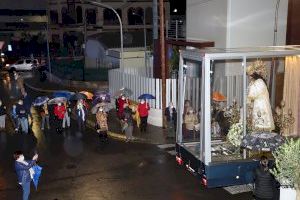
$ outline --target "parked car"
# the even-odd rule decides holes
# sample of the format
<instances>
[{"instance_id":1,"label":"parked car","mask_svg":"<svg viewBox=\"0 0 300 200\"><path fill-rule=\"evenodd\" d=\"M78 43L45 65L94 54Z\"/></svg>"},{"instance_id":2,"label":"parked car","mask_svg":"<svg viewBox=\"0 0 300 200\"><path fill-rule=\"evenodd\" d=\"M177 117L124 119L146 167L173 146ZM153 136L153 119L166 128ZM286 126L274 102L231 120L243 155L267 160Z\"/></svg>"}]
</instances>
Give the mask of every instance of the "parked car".
<instances>
[{"instance_id":1,"label":"parked car","mask_svg":"<svg viewBox=\"0 0 300 200\"><path fill-rule=\"evenodd\" d=\"M9 72L16 71L26 71L31 70L38 67L39 63L37 59L21 59L19 60L15 63L10 65L8 64L5 66L6 70L11 71Z\"/></svg>"}]
</instances>

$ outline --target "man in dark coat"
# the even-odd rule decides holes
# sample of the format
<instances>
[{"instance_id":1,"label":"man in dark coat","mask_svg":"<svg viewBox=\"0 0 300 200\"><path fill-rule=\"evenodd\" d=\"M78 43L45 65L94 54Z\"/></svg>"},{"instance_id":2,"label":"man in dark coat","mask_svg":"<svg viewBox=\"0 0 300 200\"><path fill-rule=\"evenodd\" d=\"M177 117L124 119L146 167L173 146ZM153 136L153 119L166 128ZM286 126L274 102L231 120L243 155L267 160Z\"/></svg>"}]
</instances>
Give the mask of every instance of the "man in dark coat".
<instances>
[{"instance_id":1,"label":"man in dark coat","mask_svg":"<svg viewBox=\"0 0 300 200\"><path fill-rule=\"evenodd\" d=\"M255 175L254 179L255 185L254 193L255 197L256 200L271 200L274 198L275 184L275 180L273 176L270 172L269 169L269 165L267 157L263 156L261 158L260 165L255 171Z\"/></svg>"},{"instance_id":2,"label":"man in dark coat","mask_svg":"<svg viewBox=\"0 0 300 200\"><path fill-rule=\"evenodd\" d=\"M177 113L176 109L173 104L174 103L170 102L168 107L165 110L165 116L167 124L168 134L169 137L174 137L175 135L176 128L177 122Z\"/></svg>"}]
</instances>

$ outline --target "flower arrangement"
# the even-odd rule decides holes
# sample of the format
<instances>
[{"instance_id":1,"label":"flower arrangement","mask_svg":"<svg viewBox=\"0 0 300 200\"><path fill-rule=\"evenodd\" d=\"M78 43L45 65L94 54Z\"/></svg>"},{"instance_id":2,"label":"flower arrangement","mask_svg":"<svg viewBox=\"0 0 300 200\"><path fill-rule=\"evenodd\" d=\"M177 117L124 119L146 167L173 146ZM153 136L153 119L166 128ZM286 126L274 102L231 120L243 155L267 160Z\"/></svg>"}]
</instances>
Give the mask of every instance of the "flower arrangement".
<instances>
[{"instance_id":1,"label":"flower arrangement","mask_svg":"<svg viewBox=\"0 0 300 200\"><path fill-rule=\"evenodd\" d=\"M236 147L240 147L243 136L243 127L242 123L236 123L231 126L227 135L227 139L232 145Z\"/></svg>"},{"instance_id":2,"label":"flower arrangement","mask_svg":"<svg viewBox=\"0 0 300 200\"><path fill-rule=\"evenodd\" d=\"M300 139L294 140L295 139L290 139L276 150L273 154L275 161L275 167L271 172L275 177L280 184L285 187L289 187L299 189L300 185Z\"/></svg>"}]
</instances>

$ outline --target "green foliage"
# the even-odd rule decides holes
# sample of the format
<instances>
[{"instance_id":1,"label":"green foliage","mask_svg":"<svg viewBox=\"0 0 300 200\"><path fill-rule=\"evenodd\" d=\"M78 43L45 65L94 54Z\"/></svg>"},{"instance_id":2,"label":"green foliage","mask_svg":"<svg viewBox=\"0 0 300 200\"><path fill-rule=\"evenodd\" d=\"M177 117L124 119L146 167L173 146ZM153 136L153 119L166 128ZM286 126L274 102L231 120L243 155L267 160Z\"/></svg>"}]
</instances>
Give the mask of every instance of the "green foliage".
<instances>
[{"instance_id":1,"label":"green foliage","mask_svg":"<svg viewBox=\"0 0 300 200\"><path fill-rule=\"evenodd\" d=\"M241 123L236 123L231 126L227 135L227 139L232 145L236 147L240 147L243 136L243 124Z\"/></svg>"},{"instance_id":2,"label":"green foliage","mask_svg":"<svg viewBox=\"0 0 300 200\"><path fill-rule=\"evenodd\" d=\"M294 140L295 139L290 139L284 144L276 150L273 154L275 161L276 168L272 170L271 171L271 172L279 182L280 184L284 186L288 186L296 188L300 188L300 139Z\"/></svg>"}]
</instances>

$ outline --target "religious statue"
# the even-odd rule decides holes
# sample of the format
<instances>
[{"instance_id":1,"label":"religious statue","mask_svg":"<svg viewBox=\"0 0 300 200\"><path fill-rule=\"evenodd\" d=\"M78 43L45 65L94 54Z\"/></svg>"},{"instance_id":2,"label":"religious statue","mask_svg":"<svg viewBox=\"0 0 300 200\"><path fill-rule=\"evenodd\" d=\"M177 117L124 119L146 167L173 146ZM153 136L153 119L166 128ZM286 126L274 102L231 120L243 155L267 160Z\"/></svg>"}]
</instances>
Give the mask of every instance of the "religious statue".
<instances>
[{"instance_id":1,"label":"religious statue","mask_svg":"<svg viewBox=\"0 0 300 200\"><path fill-rule=\"evenodd\" d=\"M259 60L250 65L247 69L247 74L249 77L250 82L248 88L247 104L252 110L252 121L251 119L252 124L251 127L253 131L257 131L270 132L275 129L270 102L268 89L266 83L267 76L267 72L266 67L263 61Z\"/></svg>"}]
</instances>

